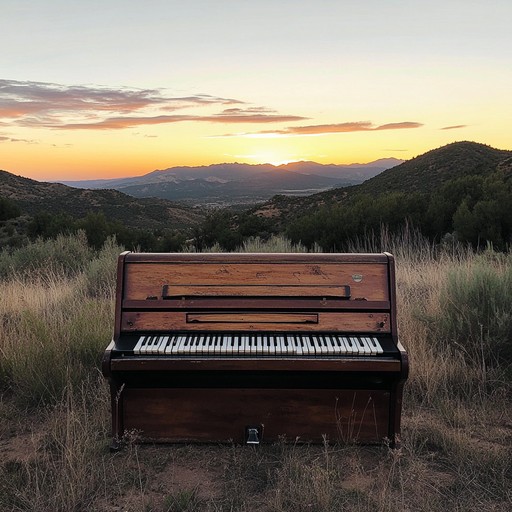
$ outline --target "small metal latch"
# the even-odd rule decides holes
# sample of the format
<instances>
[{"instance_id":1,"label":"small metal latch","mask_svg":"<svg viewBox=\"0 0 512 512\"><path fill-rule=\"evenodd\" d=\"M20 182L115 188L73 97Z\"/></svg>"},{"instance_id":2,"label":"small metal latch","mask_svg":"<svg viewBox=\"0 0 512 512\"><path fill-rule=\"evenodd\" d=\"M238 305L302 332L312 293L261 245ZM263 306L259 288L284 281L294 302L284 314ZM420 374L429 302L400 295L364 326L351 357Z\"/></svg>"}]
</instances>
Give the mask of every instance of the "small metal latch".
<instances>
[{"instance_id":1,"label":"small metal latch","mask_svg":"<svg viewBox=\"0 0 512 512\"><path fill-rule=\"evenodd\" d=\"M247 426L245 429L245 434L246 444L255 445L259 445L261 440L262 434L262 426Z\"/></svg>"}]
</instances>

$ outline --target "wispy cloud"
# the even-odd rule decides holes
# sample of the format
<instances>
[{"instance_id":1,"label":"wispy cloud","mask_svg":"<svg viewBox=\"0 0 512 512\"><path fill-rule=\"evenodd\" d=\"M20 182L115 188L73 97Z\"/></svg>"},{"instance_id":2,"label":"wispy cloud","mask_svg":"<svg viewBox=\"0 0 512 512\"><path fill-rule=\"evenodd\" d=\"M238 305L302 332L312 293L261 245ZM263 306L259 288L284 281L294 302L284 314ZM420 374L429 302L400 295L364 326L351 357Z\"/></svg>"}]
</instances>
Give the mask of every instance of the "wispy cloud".
<instances>
[{"instance_id":1,"label":"wispy cloud","mask_svg":"<svg viewBox=\"0 0 512 512\"><path fill-rule=\"evenodd\" d=\"M270 130L247 133L231 134L222 135L221 137L265 137L288 136L317 135L321 135L356 132L367 131L393 130L402 129L409 129L422 127L423 123L413 122L403 122L389 123L377 126L368 121L358 121L356 122L348 122L331 124L313 125L290 127L279 130Z\"/></svg>"},{"instance_id":2,"label":"wispy cloud","mask_svg":"<svg viewBox=\"0 0 512 512\"><path fill-rule=\"evenodd\" d=\"M189 121L228 123L259 123L288 122L306 119L300 116L281 115L265 107L245 107L246 103L240 100L203 94L184 96L171 96L158 89L145 89L113 88L94 86L69 86L57 84L26 81L0 80L0 119L8 120L13 125L73 130L78 129L107 130L129 128L141 125L151 125ZM207 115L189 114L168 114L179 110L202 107L227 107L219 112Z\"/></svg>"},{"instance_id":3,"label":"wispy cloud","mask_svg":"<svg viewBox=\"0 0 512 512\"><path fill-rule=\"evenodd\" d=\"M153 125L173 123L188 121L201 122L226 123L260 123L287 122L304 119L303 117L295 116L273 115L254 114L236 115L231 115L217 114L209 116L185 115L165 115L150 117L122 117L110 118L94 123L75 123L56 125L52 126L53 128L66 130L87 129L97 130L106 129L110 130L115 129L131 128L143 125Z\"/></svg>"},{"instance_id":4,"label":"wispy cloud","mask_svg":"<svg viewBox=\"0 0 512 512\"><path fill-rule=\"evenodd\" d=\"M455 125L451 126L447 126L440 129L442 130L447 130L458 129L467 127L467 125Z\"/></svg>"},{"instance_id":5,"label":"wispy cloud","mask_svg":"<svg viewBox=\"0 0 512 512\"><path fill-rule=\"evenodd\" d=\"M38 144L38 141L26 139L13 138L8 136L1 136L0 134L0 143L4 142L8 142L15 143L20 142L28 144Z\"/></svg>"}]
</instances>

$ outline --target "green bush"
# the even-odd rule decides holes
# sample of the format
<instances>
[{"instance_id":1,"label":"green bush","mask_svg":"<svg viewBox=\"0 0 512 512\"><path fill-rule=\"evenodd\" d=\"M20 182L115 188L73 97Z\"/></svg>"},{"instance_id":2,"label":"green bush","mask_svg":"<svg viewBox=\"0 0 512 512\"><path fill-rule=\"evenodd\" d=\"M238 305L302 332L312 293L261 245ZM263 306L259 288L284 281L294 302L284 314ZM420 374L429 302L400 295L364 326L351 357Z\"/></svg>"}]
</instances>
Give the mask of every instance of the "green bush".
<instances>
[{"instance_id":1,"label":"green bush","mask_svg":"<svg viewBox=\"0 0 512 512\"><path fill-rule=\"evenodd\" d=\"M0 278L5 278L11 275L34 273L45 275L52 273L68 276L76 275L83 271L88 262L93 258L94 252L89 246L83 231L73 235L59 235L54 239L44 240L40 238L34 242L12 251L3 250L0 254Z\"/></svg>"},{"instance_id":2,"label":"green bush","mask_svg":"<svg viewBox=\"0 0 512 512\"><path fill-rule=\"evenodd\" d=\"M479 365L496 366L501 363L506 366L512 364L512 255L505 256L490 250L475 259L475 264L464 266L456 265L447 276L445 284L440 293L440 315L436 322L440 338L456 347L464 354L468 361Z\"/></svg>"}]
</instances>

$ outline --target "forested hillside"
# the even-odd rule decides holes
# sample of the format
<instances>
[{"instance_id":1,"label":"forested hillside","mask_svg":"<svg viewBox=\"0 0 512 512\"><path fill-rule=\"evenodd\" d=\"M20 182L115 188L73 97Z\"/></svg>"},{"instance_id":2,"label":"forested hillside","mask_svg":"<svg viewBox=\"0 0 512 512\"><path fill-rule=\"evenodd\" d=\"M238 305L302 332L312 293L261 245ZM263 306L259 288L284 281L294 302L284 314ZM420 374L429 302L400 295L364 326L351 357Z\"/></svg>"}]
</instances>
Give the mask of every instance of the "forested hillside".
<instances>
[{"instance_id":1,"label":"forested hillside","mask_svg":"<svg viewBox=\"0 0 512 512\"><path fill-rule=\"evenodd\" d=\"M337 189L303 198L276 197L270 202L252 211L251 215L258 218L263 230L255 234L265 235L266 231L283 232L295 242L301 242L310 248L315 242L325 250L345 250L353 240L379 231L382 224L392 231L399 231L405 225L412 226L433 241L442 242L459 241L477 247L484 247L489 243L502 250L512 241L512 217L509 212L512 201L512 152L497 150L485 145L462 141L434 150L386 171L358 186ZM239 238L243 238L243 232L248 224L258 225L257 221L249 219L250 215L239 216ZM216 224L220 238L228 238L223 223L217 220ZM209 237L214 236L210 228Z\"/></svg>"},{"instance_id":2,"label":"forested hillside","mask_svg":"<svg viewBox=\"0 0 512 512\"><path fill-rule=\"evenodd\" d=\"M345 251L354 240L379 232L383 225L392 232L399 232L405 225L413 228L436 243L463 242L479 249L491 244L497 249L504 250L512 242L512 217L509 212L512 201L512 153L472 142L458 142L426 153L385 171L360 185L336 189L304 197L276 196L270 201L250 210L212 209L208 212L179 206L161 199L135 199L113 190L78 190L58 184L44 184L0 172L0 239L10 246L19 246L36 237L54 237L60 233L74 233L81 229L85 231L91 244L98 248L110 236L115 235L126 247L152 251L178 250L185 247L199 249L218 243L223 250L232 250L251 237L267 238L273 234L284 234L294 242L310 247L317 243L324 251Z\"/></svg>"}]
</instances>

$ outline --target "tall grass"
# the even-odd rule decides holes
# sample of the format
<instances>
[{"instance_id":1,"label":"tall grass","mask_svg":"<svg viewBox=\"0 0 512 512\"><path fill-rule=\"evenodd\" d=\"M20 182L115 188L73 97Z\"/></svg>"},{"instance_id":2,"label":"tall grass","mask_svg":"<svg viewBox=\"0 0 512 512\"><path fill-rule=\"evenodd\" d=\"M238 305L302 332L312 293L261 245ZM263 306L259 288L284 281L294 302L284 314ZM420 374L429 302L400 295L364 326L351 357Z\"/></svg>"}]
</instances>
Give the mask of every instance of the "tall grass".
<instances>
[{"instance_id":1,"label":"tall grass","mask_svg":"<svg viewBox=\"0 0 512 512\"><path fill-rule=\"evenodd\" d=\"M41 403L55 403L60 399L65 388L70 384L79 384L98 366L100 354L112 331L114 286L115 279L114 252L118 254L120 249L110 240L97 256L92 253L82 236L68 237L69 247L61 253L58 262L48 263L48 259L66 245L64 236L54 241L39 241L18 251L3 257L3 261L9 261L11 277L1 281L0 308L0 348L2 356L0 360L0 377L4 388L11 389L20 403L31 406ZM27 254L47 255L29 264L25 260Z\"/></svg>"},{"instance_id":2,"label":"tall grass","mask_svg":"<svg viewBox=\"0 0 512 512\"><path fill-rule=\"evenodd\" d=\"M383 231L378 238L354 241L353 251L391 251L397 259L398 319L401 340L411 359L411 373L405 389L401 450L350 445L298 446L281 443L260 446L257 451L246 446L129 446L121 453L109 454L109 393L99 370L99 360L112 335L115 261L121 249L112 239L98 252L90 251L81 236L36 242L33 246L0 255L0 373L0 510L5 511L207 511L353 511L357 512L434 511L508 511L512 498L512 423L509 373L511 256L491 251L479 256L463 248L438 248L413 233L392 235ZM305 250L278 236L266 243L255 238L240 249L255 252L285 252ZM28 254L41 256L36 262L29 259Z\"/></svg>"}]
</instances>

